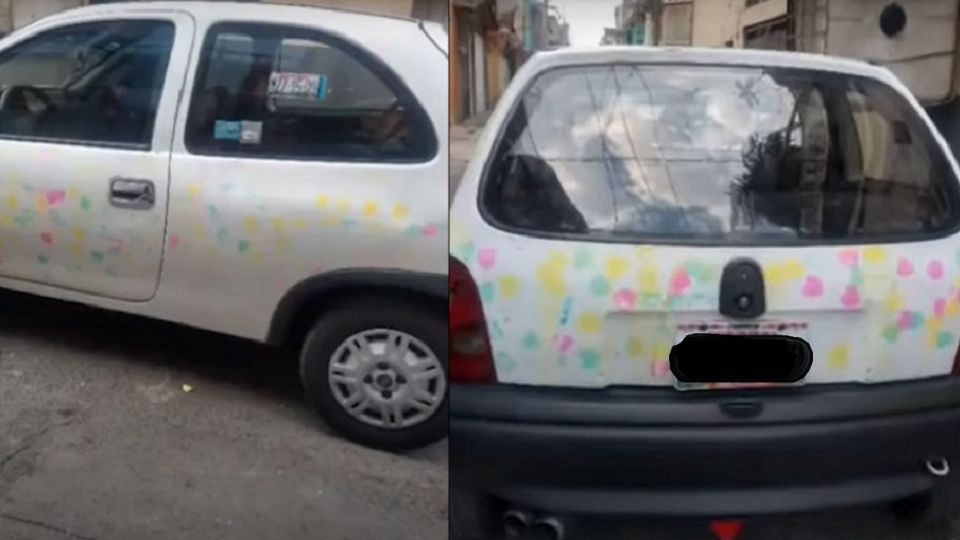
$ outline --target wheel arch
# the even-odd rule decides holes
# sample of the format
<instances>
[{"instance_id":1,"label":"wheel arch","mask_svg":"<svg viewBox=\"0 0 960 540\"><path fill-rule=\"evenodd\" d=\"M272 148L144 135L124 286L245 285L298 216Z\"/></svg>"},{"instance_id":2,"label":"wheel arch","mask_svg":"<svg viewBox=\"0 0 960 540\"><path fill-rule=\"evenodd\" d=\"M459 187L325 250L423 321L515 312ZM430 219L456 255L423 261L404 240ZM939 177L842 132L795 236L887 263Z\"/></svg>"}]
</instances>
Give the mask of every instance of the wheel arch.
<instances>
[{"instance_id":1,"label":"wheel arch","mask_svg":"<svg viewBox=\"0 0 960 540\"><path fill-rule=\"evenodd\" d=\"M435 310L447 310L449 288L447 274L441 274L396 270L372 269L343 269L313 276L297 283L285 294L275 308L266 339L267 344L283 345L299 341L304 336L310 325L328 309L352 297L365 296L388 295L392 298L407 298L412 301L425 302Z\"/></svg>"}]
</instances>

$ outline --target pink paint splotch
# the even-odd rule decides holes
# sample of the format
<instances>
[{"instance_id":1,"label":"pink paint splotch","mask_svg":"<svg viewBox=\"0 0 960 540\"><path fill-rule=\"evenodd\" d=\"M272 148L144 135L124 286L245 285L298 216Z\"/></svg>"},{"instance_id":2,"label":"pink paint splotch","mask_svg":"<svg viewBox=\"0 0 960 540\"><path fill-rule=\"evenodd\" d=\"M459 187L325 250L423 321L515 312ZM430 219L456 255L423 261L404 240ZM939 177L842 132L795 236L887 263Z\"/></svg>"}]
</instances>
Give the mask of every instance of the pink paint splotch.
<instances>
[{"instance_id":1,"label":"pink paint splotch","mask_svg":"<svg viewBox=\"0 0 960 540\"><path fill-rule=\"evenodd\" d=\"M477 256L478 264L485 270L491 269L496 263L497 253L494 248L483 248L478 251Z\"/></svg>"},{"instance_id":2,"label":"pink paint splotch","mask_svg":"<svg viewBox=\"0 0 960 540\"><path fill-rule=\"evenodd\" d=\"M929 263L927 270L928 275L931 279L938 280L942 278L944 274L944 266L941 260L934 260Z\"/></svg>"},{"instance_id":3,"label":"pink paint splotch","mask_svg":"<svg viewBox=\"0 0 960 540\"><path fill-rule=\"evenodd\" d=\"M946 300L943 298L937 298L934 303L934 315L938 318L943 318L946 313Z\"/></svg>"},{"instance_id":4,"label":"pink paint splotch","mask_svg":"<svg viewBox=\"0 0 960 540\"><path fill-rule=\"evenodd\" d=\"M673 296L680 296L686 293L691 284L691 279L686 269L681 267L674 271L670 283L670 294Z\"/></svg>"},{"instance_id":5,"label":"pink paint splotch","mask_svg":"<svg viewBox=\"0 0 960 540\"><path fill-rule=\"evenodd\" d=\"M852 249L849 249L838 252L838 257L841 263L845 266L851 268L858 265L859 261L859 256L857 251Z\"/></svg>"},{"instance_id":6,"label":"pink paint splotch","mask_svg":"<svg viewBox=\"0 0 960 540\"><path fill-rule=\"evenodd\" d=\"M181 237L177 234L171 234L169 240L169 244L171 248L175 248L181 245L182 241Z\"/></svg>"},{"instance_id":7,"label":"pink paint splotch","mask_svg":"<svg viewBox=\"0 0 960 540\"><path fill-rule=\"evenodd\" d=\"M654 379L661 379L667 377L670 373L669 362L665 361L654 361L650 363L651 375Z\"/></svg>"},{"instance_id":8,"label":"pink paint splotch","mask_svg":"<svg viewBox=\"0 0 960 540\"><path fill-rule=\"evenodd\" d=\"M912 263L909 259L905 258L900 258L898 261L896 271L898 276L903 277L908 277L914 274L914 267Z\"/></svg>"},{"instance_id":9,"label":"pink paint splotch","mask_svg":"<svg viewBox=\"0 0 960 540\"><path fill-rule=\"evenodd\" d=\"M861 300L859 289L855 286L847 286L841 298L841 302L844 307L848 309L853 309L859 307Z\"/></svg>"},{"instance_id":10,"label":"pink paint splotch","mask_svg":"<svg viewBox=\"0 0 960 540\"><path fill-rule=\"evenodd\" d=\"M48 245L52 245L54 241L53 234L49 232L42 232L40 236L43 243Z\"/></svg>"},{"instance_id":11,"label":"pink paint splotch","mask_svg":"<svg viewBox=\"0 0 960 540\"><path fill-rule=\"evenodd\" d=\"M629 289L624 288L619 290L614 294L613 299L619 310L630 310L634 308L636 302L637 296L635 292Z\"/></svg>"},{"instance_id":12,"label":"pink paint splotch","mask_svg":"<svg viewBox=\"0 0 960 540\"><path fill-rule=\"evenodd\" d=\"M569 353L572 349L574 345L574 340L572 336L568 335L564 335L559 337L558 344L558 350L563 354Z\"/></svg>"},{"instance_id":13,"label":"pink paint splotch","mask_svg":"<svg viewBox=\"0 0 960 540\"><path fill-rule=\"evenodd\" d=\"M46 200L49 207L54 208L62 205L66 203L67 195L66 190L52 190L45 193Z\"/></svg>"},{"instance_id":14,"label":"pink paint splotch","mask_svg":"<svg viewBox=\"0 0 960 540\"><path fill-rule=\"evenodd\" d=\"M422 234L427 237L434 237L440 233L440 228L435 224L430 224L422 229Z\"/></svg>"},{"instance_id":15,"label":"pink paint splotch","mask_svg":"<svg viewBox=\"0 0 960 540\"><path fill-rule=\"evenodd\" d=\"M803 286L802 293L805 298L817 298L823 295L824 288L822 279L816 276L808 276Z\"/></svg>"}]
</instances>

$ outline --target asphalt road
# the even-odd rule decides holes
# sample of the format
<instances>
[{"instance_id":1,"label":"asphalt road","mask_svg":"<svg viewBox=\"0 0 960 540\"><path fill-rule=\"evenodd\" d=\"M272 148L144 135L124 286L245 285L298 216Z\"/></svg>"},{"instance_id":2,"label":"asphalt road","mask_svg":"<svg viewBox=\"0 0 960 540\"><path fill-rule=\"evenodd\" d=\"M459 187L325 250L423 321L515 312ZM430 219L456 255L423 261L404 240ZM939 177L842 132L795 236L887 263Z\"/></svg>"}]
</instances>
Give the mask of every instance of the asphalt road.
<instances>
[{"instance_id":1,"label":"asphalt road","mask_svg":"<svg viewBox=\"0 0 960 540\"><path fill-rule=\"evenodd\" d=\"M447 537L447 443L401 457L364 448L337 438L302 402L294 358L246 342L158 322L8 293L0 292L0 461L0 540L97 539L374 539L439 539Z\"/></svg>"}]
</instances>

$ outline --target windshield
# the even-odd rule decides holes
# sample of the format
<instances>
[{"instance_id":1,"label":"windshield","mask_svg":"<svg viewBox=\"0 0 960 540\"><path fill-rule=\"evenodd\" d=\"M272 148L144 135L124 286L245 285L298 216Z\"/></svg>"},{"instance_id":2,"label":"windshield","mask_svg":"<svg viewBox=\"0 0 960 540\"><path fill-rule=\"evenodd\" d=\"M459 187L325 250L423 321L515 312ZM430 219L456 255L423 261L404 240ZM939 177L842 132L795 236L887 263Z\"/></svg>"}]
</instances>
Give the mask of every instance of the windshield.
<instances>
[{"instance_id":1,"label":"windshield","mask_svg":"<svg viewBox=\"0 0 960 540\"><path fill-rule=\"evenodd\" d=\"M841 238L886 238L947 229L957 224L957 182L925 125L901 96L878 81L844 75L776 68L609 65L555 69L538 77L526 91L508 121L487 174L483 203L488 214L502 225L534 232L727 241L795 240Z\"/></svg>"}]
</instances>

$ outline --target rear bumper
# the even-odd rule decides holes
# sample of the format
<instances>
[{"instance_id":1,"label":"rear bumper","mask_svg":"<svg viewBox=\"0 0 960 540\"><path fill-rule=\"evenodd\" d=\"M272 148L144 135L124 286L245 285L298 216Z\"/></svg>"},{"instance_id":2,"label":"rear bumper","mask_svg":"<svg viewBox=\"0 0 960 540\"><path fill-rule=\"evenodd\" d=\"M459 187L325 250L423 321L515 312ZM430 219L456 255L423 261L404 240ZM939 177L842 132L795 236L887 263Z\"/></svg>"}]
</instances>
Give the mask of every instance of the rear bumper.
<instances>
[{"instance_id":1,"label":"rear bumper","mask_svg":"<svg viewBox=\"0 0 960 540\"><path fill-rule=\"evenodd\" d=\"M481 492L515 505L561 514L608 515L719 516L797 512L890 501L921 493L944 481L926 472L925 461L941 455L960 467L960 380L946 379L867 386L838 386L775 391L679 393L669 389L554 390L507 386L470 387L455 385L451 388L451 474L455 488Z\"/></svg>"}]
</instances>

